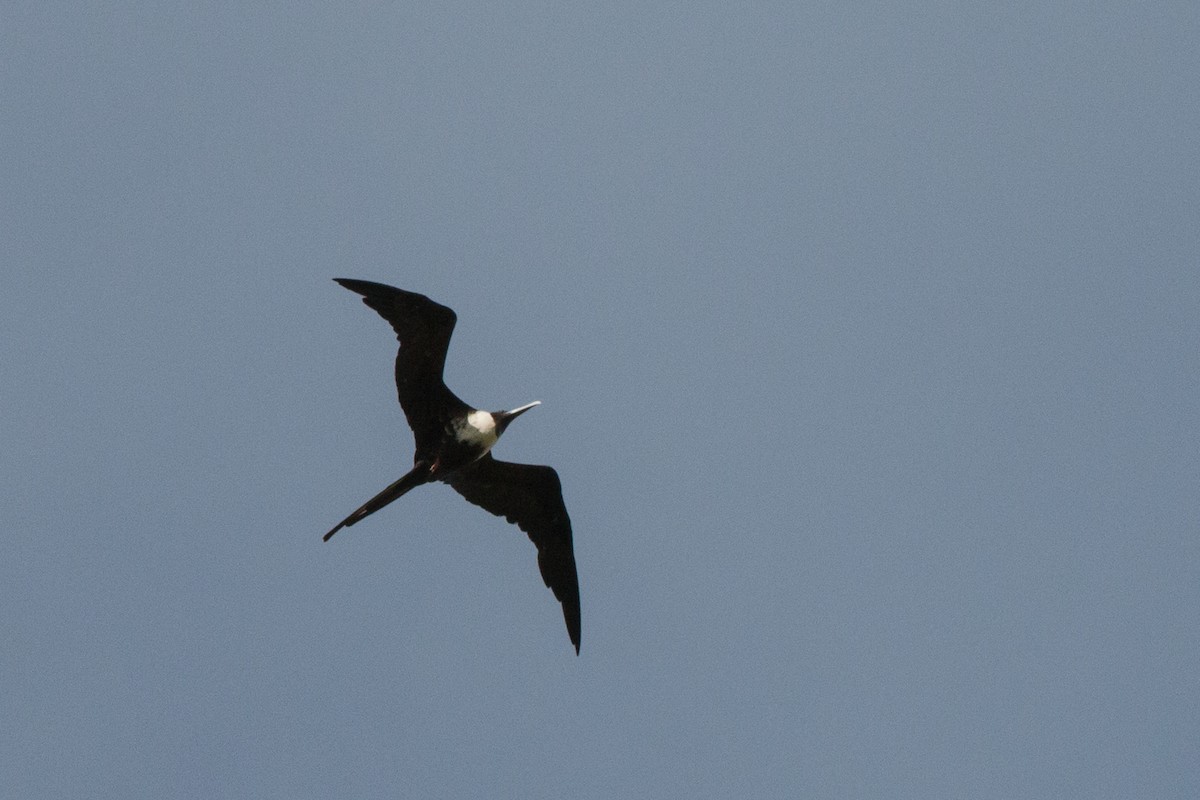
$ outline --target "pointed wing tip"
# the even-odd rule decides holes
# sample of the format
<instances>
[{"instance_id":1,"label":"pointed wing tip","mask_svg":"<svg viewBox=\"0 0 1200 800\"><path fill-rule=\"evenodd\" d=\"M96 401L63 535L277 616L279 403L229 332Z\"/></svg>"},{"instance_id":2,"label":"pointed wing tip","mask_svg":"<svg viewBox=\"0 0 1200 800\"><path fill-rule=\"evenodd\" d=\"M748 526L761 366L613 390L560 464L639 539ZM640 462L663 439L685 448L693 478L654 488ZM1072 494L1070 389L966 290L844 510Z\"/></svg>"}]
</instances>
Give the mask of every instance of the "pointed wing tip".
<instances>
[{"instance_id":1,"label":"pointed wing tip","mask_svg":"<svg viewBox=\"0 0 1200 800\"><path fill-rule=\"evenodd\" d=\"M579 655L581 642L581 621L577 607L569 609L564 604L564 615L567 626L569 638L574 647L577 656Z\"/></svg>"},{"instance_id":2,"label":"pointed wing tip","mask_svg":"<svg viewBox=\"0 0 1200 800\"><path fill-rule=\"evenodd\" d=\"M365 294L370 290L371 282L356 279L342 278L333 278L332 280L342 287L360 294Z\"/></svg>"}]
</instances>

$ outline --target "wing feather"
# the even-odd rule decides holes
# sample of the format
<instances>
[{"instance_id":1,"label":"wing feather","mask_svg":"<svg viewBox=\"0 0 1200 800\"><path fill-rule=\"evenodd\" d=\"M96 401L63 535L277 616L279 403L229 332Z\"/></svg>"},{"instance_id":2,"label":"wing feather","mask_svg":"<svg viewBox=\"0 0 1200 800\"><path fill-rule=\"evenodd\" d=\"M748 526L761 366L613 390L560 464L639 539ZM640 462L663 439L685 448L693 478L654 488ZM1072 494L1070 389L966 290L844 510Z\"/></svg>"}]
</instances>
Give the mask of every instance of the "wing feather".
<instances>
[{"instance_id":1,"label":"wing feather","mask_svg":"<svg viewBox=\"0 0 1200 800\"><path fill-rule=\"evenodd\" d=\"M400 344L395 363L395 376L399 402L414 433L417 459L428 458L443 434L448 415L468 407L444 385L443 374L448 345L457 319L455 312L423 295L368 281L337 278L340 285L363 296L363 302L382 316L392 327Z\"/></svg>"},{"instance_id":2,"label":"wing feather","mask_svg":"<svg viewBox=\"0 0 1200 800\"><path fill-rule=\"evenodd\" d=\"M468 501L515 524L525 532L537 548L539 568L544 581L561 604L570 639L579 653L581 626L578 578L574 555L571 524L562 496L560 479L554 469L548 466L512 463L496 460L489 453L474 463L448 476L445 480Z\"/></svg>"}]
</instances>

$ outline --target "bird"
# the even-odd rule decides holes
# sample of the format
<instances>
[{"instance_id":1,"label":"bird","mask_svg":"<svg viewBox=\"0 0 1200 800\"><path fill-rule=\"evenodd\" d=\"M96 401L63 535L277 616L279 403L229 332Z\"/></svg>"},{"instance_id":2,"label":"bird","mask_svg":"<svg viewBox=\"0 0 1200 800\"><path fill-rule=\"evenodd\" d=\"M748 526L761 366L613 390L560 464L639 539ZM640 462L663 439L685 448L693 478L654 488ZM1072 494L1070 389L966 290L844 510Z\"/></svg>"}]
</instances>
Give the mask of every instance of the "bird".
<instances>
[{"instance_id":1,"label":"bird","mask_svg":"<svg viewBox=\"0 0 1200 800\"><path fill-rule=\"evenodd\" d=\"M551 466L506 462L493 457L491 450L514 419L540 404L537 400L510 410L490 411L474 408L457 397L444 383L443 374L448 345L458 317L453 310L422 295L372 281L334 278L339 285L362 296L363 303L383 317L395 331L400 346L394 364L399 403L414 436L413 468L350 514L322 537L326 542L340 530L356 524L418 486L433 482L444 482L471 503L520 527L536 546L541 577L561 604L569 638L578 656L580 648L581 617L577 569L574 554L572 528L557 472Z\"/></svg>"}]
</instances>

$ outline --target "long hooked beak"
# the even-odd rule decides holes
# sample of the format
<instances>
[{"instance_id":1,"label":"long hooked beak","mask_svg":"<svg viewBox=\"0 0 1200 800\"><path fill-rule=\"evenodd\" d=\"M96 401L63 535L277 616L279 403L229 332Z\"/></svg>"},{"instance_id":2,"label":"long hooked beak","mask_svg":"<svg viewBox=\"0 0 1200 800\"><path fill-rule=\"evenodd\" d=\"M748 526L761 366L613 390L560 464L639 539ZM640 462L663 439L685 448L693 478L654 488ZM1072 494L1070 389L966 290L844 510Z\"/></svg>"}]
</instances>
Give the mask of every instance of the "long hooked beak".
<instances>
[{"instance_id":1,"label":"long hooked beak","mask_svg":"<svg viewBox=\"0 0 1200 800\"><path fill-rule=\"evenodd\" d=\"M534 401L509 411L503 413L504 417L511 420L530 409L541 404L541 401Z\"/></svg>"},{"instance_id":2,"label":"long hooked beak","mask_svg":"<svg viewBox=\"0 0 1200 800\"><path fill-rule=\"evenodd\" d=\"M507 426L510 422L518 416L541 403L541 401L534 401L509 411L500 412L497 416L499 425L503 428Z\"/></svg>"}]
</instances>

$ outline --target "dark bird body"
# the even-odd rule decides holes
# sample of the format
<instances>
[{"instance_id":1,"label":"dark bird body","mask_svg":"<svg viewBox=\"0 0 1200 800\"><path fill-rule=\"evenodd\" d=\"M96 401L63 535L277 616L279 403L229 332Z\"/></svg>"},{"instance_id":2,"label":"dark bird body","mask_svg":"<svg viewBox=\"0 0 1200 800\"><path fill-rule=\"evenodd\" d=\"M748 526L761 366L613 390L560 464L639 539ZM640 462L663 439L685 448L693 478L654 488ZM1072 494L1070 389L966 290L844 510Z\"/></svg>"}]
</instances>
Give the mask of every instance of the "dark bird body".
<instances>
[{"instance_id":1,"label":"dark bird body","mask_svg":"<svg viewBox=\"0 0 1200 800\"><path fill-rule=\"evenodd\" d=\"M570 639L578 654L581 631L579 594L570 520L563 502L559 477L552 467L506 462L495 459L489 451L513 419L539 403L531 403L510 411L488 412L469 406L450 391L443 382L443 370L449 341L457 319L454 312L422 295L371 282L348 279L335 279L340 285L363 296L363 302L390 323L401 343L394 366L399 402L415 438L414 468L348 516L325 535L326 541L344 527L350 527L417 486L435 481L447 483L468 501L515 524L527 533L537 548L539 568L544 581L561 604Z\"/></svg>"}]
</instances>

